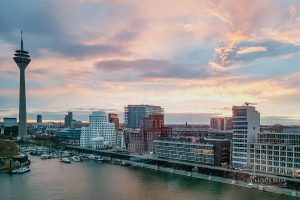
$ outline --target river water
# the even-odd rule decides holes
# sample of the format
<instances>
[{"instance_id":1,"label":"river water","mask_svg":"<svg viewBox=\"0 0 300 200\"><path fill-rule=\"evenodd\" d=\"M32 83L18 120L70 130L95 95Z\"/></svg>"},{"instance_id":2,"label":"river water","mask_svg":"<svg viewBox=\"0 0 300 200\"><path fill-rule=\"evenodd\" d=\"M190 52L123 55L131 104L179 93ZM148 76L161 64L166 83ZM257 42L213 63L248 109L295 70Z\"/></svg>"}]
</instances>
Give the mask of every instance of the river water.
<instances>
[{"instance_id":1,"label":"river water","mask_svg":"<svg viewBox=\"0 0 300 200\"><path fill-rule=\"evenodd\" d=\"M29 173L12 175L0 174L0 200L98 200L194 200L213 200L217 199L224 200L261 200L278 200L297 199L291 197L259 191L255 189L251 189L220 183L165 173L136 167L128 167L103 163L98 163L94 161L86 161L79 163L74 163L68 164L60 163L58 159L46 160L42 160L38 157L31 156L31 170Z\"/></svg>"}]
</instances>

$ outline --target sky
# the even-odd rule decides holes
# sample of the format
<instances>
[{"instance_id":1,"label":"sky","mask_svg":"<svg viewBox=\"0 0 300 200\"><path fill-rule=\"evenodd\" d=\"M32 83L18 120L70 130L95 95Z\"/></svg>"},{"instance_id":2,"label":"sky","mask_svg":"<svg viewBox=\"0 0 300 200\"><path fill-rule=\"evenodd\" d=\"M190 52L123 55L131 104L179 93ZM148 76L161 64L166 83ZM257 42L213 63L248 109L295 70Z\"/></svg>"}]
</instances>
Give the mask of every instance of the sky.
<instances>
[{"instance_id":1,"label":"sky","mask_svg":"<svg viewBox=\"0 0 300 200\"><path fill-rule=\"evenodd\" d=\"M257 103L256 107L261 114L263 123L300 124L300 1L294 0L160 0L46 0L34 1L0 0L0 117L18 117L19 70L13 60L14 51L20 48L20 30L23 30L25 50L29 51L32 60L26 70L26 87L28 119L35 119L35 114L42 113L44 119L61 120L68 110L73 111L79 120L88 119L88 115L91 111L100 110L122 114L125 106L129 104L149 104L162 106L167 114L167 122L171 123L176 122L209 123L209 117L230 115L232 105L241 105L245 102Z\"/></svg>"}]
</instances>

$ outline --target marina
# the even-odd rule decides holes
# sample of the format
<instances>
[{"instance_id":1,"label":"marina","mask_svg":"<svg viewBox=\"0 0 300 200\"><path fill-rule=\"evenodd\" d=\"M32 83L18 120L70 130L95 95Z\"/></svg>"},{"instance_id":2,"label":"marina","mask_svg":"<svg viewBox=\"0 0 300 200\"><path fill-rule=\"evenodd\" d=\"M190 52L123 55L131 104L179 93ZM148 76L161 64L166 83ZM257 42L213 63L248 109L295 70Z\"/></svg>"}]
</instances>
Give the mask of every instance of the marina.
<instances>
[{"instance_id":1,"label":"marina","mask_svg":"<svg viewBox=\"0 0 300 200\"><path fill-rule=\"evenodd\" d=\"M254 199L261 200L265 199L280 200L293 200L297 198L283 195L269 193L257 190L253 188L245 188L227 184L209 181L191 177L151 170L137 166L130 166L126 167L119 165L113 165L108 162L92 162L92 160L87 160L84 162L72 162L69 166L59 162L59 159L52 159L42 160L36 156L30 156L31 164L31 171L18 176L16 175L12 176L5 174L0 174L0 191L2 199L8 199L15 200L20 199L27 200L50 199L58 200L61 199L69 200L92 199L139 200L137 199L149 200L168 199L179 200L183 199L190 200L195 200L199 199L204 200L241 199L249 200ZM18 193L13 192L15 187L18 187Z\"/></svg>"}]
</instances>

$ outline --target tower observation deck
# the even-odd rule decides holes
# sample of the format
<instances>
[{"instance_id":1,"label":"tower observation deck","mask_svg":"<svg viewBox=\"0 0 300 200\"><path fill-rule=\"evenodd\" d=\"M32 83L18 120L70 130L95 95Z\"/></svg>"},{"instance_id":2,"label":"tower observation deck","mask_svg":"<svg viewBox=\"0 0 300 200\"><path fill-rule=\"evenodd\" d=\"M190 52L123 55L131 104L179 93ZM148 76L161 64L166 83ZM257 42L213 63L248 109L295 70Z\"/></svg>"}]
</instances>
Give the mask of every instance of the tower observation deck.
<instances>
[{"instance_id":1,"label":"tower observation deck","mask_svg":"<svg viewBox=\"0 0 300 200\"><path fill-rule=\"evenodd\" d=\"M23 41L23 35L21 30L21 46L20 50L16 50L13 58L15 62L18 66L20 71L20 79L19 98L19 122L18 137L19 137L23 138L27 136L27 121L26 102L26 96L25 77L25 70L27 66L30 62L31 61L30 57L29 52L28 52L24 50Z\"/></svg>"}]
</instances>

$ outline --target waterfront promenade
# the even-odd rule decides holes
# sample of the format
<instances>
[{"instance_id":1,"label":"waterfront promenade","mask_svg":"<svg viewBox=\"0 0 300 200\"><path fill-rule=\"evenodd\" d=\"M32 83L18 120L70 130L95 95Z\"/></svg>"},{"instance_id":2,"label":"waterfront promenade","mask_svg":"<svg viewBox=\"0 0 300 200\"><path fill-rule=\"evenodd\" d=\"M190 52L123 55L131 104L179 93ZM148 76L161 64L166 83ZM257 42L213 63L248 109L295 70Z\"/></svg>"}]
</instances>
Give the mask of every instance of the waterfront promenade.
<instances>
[{"instance_id":1,"label":"waterfront promenade","mask_svg":"<svg viewBox=\"0 0 300 200\"><path fill-rule=\"evenodd\" d=\"M91 153L101 155L105 157L110 160L119 159L129 161L131 165L171 173L209 180L223 183L236 185L249 188L256 188L260 190L287 195L291 196L300 197L300 178L280 177L276 176L267 174L255 173L256 180L268 180L268 182L256 182L252 183L251 178L254 174L252 172L244 171L239 171L231 169L215 166L198 164L194 163L190 163L179 161L161 159L157 158L152 155L145 155L147 156L120 153L109 150L95 150L73 146L67 146L67 149L74 150L84 153ZM274 181L271 180L280 180L280 183L285 183L279 185Z\"/></svg>"}]
</instances>

